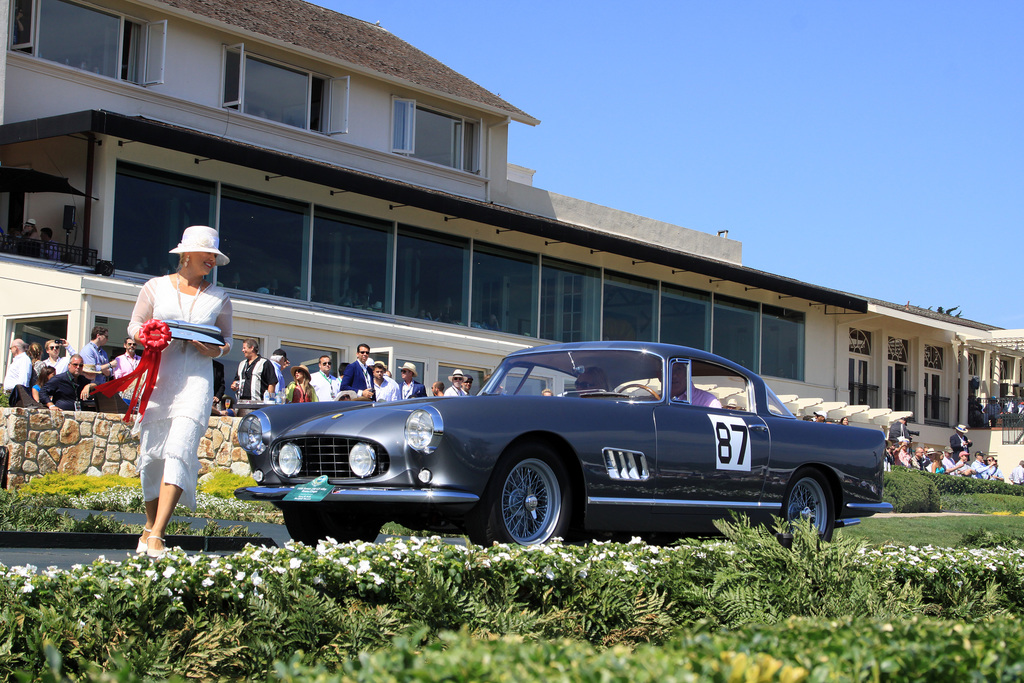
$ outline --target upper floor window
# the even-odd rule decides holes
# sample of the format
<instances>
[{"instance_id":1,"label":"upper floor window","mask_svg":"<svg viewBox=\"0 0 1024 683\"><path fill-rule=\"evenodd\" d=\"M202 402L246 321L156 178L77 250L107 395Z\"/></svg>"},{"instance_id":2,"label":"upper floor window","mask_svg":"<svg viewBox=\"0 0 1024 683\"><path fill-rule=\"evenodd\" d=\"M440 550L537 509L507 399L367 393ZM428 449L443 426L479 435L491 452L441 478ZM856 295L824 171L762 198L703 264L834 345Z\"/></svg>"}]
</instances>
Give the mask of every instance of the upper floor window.
<instances>
[{"instance_id":1,"label":"upper floor window","mask_svg":"<svg viewBox=\"0 0 1024 683\"><path fill-rule=\"evenodd\" d=\"M346 133L348 124L349 77L327 78L246 53L244 43L225 47L224 58L223 107L238 110L251 115L300 128L332 134Z\"/></svg>"},{"instance_id":2,"label":"upper floor window","mask_svg":"<svg viewBox=\"0 0 1024 683\"><path fill-rule=\"evenodd\" d=\"M10 42L11 49L93 73L145 85L163 83L167 21L145 23L133 21L118 15L63 0L13 0Z\"/></svg>"},{"instance_id":3,"label":"upper floor window","mask_svg":"<svg viewBox=\"0 0 1024 683\"><path fill-rule=\"evenodd\" d=\"M479 171L479 122L454 115L435 111L416 104L415 100L395 98L393 102L392 151L426 161L473 173Z\"/></svg>"}]
</instances>

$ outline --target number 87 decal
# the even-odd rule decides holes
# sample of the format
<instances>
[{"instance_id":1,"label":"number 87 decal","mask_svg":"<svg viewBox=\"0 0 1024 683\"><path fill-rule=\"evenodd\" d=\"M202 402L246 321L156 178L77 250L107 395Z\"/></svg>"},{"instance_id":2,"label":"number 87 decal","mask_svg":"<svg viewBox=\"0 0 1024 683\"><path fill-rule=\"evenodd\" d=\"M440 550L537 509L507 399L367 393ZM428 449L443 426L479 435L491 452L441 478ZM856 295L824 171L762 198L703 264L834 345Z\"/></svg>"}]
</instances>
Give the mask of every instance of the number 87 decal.
<instances>
[{"instance_id":1,"label":"number 87 decal","mask_svg":"<svg viewBox=\"0 0 1024 683\"><path fill-rule=\"evenodd\" d=\"M714 429L716 455L715 460L717 470L751 471L751 445L748 432L748 427L743 418L708 414L708 417Z\"/></svg>"}]
</instances>

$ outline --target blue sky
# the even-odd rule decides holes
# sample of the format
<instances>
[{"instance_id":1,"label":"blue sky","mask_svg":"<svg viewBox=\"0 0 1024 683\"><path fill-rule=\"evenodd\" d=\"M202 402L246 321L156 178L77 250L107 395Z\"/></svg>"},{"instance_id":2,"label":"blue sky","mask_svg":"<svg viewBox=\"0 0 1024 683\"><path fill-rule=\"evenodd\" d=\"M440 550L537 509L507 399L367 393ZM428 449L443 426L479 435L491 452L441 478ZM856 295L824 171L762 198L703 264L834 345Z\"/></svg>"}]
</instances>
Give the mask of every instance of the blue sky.
<instances>
[{"instance_id":1,"label":"blue sky","mask_svg":"<svg viewBox=\"0 0 1024 683\"><path fill-rule=\"evenodd\" d=\"M960 306L964 317L1002 327L1024 327L1024 295L1018 285L1024 236L1024 2L976 0L745 2L677 0L673 2L570 2L458 3L445 0L320 0L318 4L380 25L542 121L538 127L512 124L509 161L537 170L533 184L548 190L713 234L722 229L743 243L743 265L853 293L931 308Z\"/></svg>"}]
</instances>

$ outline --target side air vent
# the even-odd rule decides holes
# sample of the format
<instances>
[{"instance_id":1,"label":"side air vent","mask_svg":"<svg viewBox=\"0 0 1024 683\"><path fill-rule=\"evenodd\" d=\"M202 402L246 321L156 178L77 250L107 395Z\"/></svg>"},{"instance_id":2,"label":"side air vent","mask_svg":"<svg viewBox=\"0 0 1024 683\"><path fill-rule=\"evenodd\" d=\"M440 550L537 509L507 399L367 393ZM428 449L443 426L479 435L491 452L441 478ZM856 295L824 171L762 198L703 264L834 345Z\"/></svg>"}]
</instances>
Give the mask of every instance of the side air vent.
<instances>
[{"instance_id":1,"label":"side air vent","mask_svg":"<svg viewBox=\"0 0 1024 683\"><path fill-rule=\"evenodd\" d=\"M650 477L646 456L640 452L609 448L605 448L603 452L606 465L610 479L644 481Z\"/></svg>"}]
</instances>

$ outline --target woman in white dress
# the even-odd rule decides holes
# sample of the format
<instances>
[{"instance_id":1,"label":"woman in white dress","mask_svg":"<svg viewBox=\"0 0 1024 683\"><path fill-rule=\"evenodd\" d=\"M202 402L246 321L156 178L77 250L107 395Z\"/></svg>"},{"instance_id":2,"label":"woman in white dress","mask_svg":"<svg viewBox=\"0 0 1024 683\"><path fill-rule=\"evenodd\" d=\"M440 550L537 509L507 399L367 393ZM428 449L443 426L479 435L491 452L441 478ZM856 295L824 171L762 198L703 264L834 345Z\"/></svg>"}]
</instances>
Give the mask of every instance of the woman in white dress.
<instances>
[{"instance_id":1,"label":"woman in white dress","mask_svg":"<svg viewBox=\"0 0 1024 683\"><path fill-rule=\"evenodd\" d=\"M139 333L149 319L182 321L218 326L226 343L221 346L195 341L173 340L162 353L156 384L140 424L140 442L138 468L141 477L147 521L137 552L160 558L166 551L163 536L170 518L179 501L194 510L199 466L198 446L208 424L213 393L212 359L229 352L232 329L232 307L226 291L204 280L215 266L228 265L229 259L219 249L219 236L215 229L205 226L191 226L185 230L178 246L169 252L181 255L177 273L149 280L142 288L128 327L129 335L140 344L145 344Z\"/></svg>"}]
</instances>

